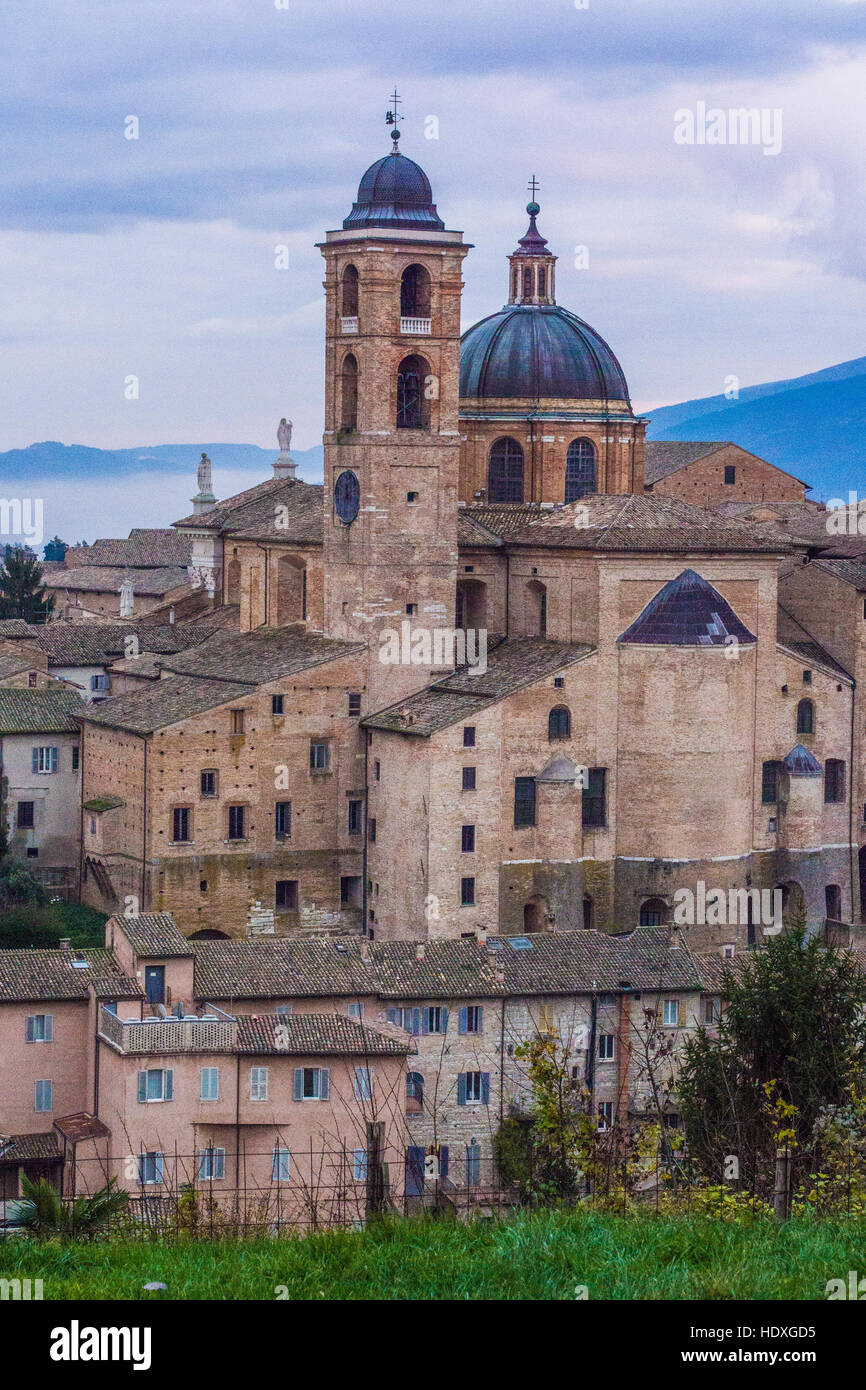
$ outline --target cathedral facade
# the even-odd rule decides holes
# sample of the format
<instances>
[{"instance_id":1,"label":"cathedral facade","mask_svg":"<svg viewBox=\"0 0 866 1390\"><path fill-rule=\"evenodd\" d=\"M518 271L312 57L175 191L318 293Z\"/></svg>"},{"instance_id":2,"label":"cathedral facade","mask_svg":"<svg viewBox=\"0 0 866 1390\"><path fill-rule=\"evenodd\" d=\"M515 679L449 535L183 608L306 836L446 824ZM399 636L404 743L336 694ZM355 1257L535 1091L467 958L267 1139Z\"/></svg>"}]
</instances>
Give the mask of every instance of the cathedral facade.
<instances>
[{"instance_id":1,"label":"cathedral facade","mask_svg":"<svg viewBox=\"0 0 866 1390\"><path fill-rule=\"evenodd\" d=\"M776 519L737 518L646 483L645 420L634 413L622 367L602 336L556 300L556 259L538 228L539 204L528 203L529 227L508 259L505 305L460 336L461 269L470 246L440 218L426 174L394 144L363 176L351 212L322 242L326 292L324 486L297 481L282 462L272 479L177 522L226 622L213 637L141 668L124 661L126 690L83 715L83 896L104 909L172 913L186 935L355 932L381 940L474 937L596 927L614 933L678 919L701 947L734 951L803 916L814 930L859 922L865 791L861 767L863 575L819 540L788 535ZM830 590L847 582L851 613L842 632ZM761 890L781 909L768 917Z\"/></svg>"}]
</instances>

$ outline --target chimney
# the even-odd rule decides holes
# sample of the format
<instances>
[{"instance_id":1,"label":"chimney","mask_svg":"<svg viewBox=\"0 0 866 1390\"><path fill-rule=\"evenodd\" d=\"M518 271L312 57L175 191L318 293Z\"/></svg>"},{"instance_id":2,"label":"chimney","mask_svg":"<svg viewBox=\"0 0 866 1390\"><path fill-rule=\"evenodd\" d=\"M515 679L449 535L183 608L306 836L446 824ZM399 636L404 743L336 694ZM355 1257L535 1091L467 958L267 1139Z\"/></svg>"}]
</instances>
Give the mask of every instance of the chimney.
<instances>
[{"instance_id":1,"label":"chimney","mask_svg":"<svg viewBox=\"0 0 866 1390\"><path fill-rule=\"evenodd\" d=\"M369 938L363 936L360 940L359 948L361 960L367 962L370 958L370 945Z\"/></svg>"},{"instance_id":2,"label":"chimney","mask_svg":"<svg viewBox=\"0 0 866 1390\"><path fill-rule=\"evenodd\" d=\"M71 938L61 938L59 941L59 949L67 951L71 949Z\"/></svg>"},{"instance_id":3,"label":"chimney","mask_svg":"<svg viewBox=\"0 0 866 1390\"><path fill-rule=\"evenodd\" d=\"M424 959L425 955L425 944L422 940L415 943L415 957L416 961L420 961Z\"/></svg>"}]
</instances>

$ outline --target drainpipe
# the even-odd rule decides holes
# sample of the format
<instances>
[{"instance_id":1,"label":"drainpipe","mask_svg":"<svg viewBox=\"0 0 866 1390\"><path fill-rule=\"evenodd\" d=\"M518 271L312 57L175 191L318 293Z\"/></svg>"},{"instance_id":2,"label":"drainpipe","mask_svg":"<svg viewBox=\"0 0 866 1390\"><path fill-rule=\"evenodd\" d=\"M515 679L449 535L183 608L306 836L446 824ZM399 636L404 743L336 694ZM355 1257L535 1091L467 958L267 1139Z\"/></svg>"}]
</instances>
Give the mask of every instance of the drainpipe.
<instances>
[{"instance_id":1,"label":"drainpipe","mask_svg":"<svg viewBox=\"0 0 866 1390\"><path fill-rule=\"evenodd\" d=\"M142 817L142 858L140 892L141 912L144 912L147 906L146 899L146 873L147 851L147 778L148 774L147 757L148 746L147 735L142 735L143 747L143 794Z\"/></svg>"}]
</instances>

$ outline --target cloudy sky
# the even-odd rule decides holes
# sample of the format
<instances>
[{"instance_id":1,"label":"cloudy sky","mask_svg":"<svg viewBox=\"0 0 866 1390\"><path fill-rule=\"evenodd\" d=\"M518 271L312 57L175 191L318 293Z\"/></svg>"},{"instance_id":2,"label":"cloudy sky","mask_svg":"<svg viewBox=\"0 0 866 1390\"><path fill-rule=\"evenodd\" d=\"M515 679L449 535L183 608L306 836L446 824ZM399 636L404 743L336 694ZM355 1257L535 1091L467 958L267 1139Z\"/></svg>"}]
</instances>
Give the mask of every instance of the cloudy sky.
<instances>
[{"instance_id":1,"label":"cloudy sky","mask_svg":"<svg viewBox=\"0 0 866 1390\"><path fill-rule=\"evenodd\" d=\"M220 439L271 445L279 415L292 415L299 448L320 441L322 405L322 261L314 243L348 213L364 168L389 149L382 117L395 82L403 98L402 149L426 168L441 216L475 245L465 265L464 325L498 308L505 298L506 256L525 229L526 179L540 178L541 228L559 256L557 298L592 323L613 344L640 409L719 391L732 373L745 385L803 373L865 354L866 254L863 233L866 4L844 0L603 0L472 1L337 0L3 0L3 80L0 84L0 451L49 438L104 447ZM781 111L782 151L766 155L761 145L677 144L674 113L699 106ZM275 247L289 246L289 269L275 268ZM125 399L124 381L138 376L139 400ZM589 268L575 267L575 247L588 247ZM139 139L125 138L134 115Z\"/></svg>"}]
</instances>

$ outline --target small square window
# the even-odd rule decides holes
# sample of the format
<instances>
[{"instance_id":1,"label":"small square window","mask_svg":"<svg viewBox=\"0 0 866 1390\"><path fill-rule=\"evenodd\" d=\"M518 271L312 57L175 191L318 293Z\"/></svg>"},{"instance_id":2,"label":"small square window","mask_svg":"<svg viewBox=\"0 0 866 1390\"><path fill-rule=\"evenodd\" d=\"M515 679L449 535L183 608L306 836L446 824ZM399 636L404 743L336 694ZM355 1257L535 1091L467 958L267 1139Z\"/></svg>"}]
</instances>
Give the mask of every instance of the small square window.
<instances>
[{"instance_id":1,"label":"small square window","mask_svg":"<svg viewBox=\"0 0 866 1390\"><path fill-rule=\"evenodd\" d=\"M463 731L463 747L476 747L476 730L475 726L464 726Z\"/></svg>"},{"instance_id":2,"label":"small square window","mask_svg":"<svg viewBox=\"0 0 866 1390\"><path fill-rule=\"evenodd\" d=\"M554 687L559 689L564 688L565 682L564 677L554 677Z\"/></svg>"},{"instance_id":3,"label":"small square window","mask_svg":"<svg viewBox=\"0 0 866 1390\"><path fill-rule=\"evenodd\" d=\"M39 853L38 848L28 848L26 854L28 858L34 859L38 857Z\"/></svg>"},{"instance_id":4,"label":"small square window","mask_svg":"<svg viewBox=\"0 0 866 1390\"><path fill-rule=\"evenodd\" d=\"M417 603L408 603L405 607L406 614L411 616L416 615L418 611L418 607Z\"/></svg>"},{"instance_id":5,"label":"small square window","mask_svg":"<svg viewBox=\"0 0 866 1390\"><path fill-rule=\"evenodd\" d=\"M407 491L407 503L417 503L419 499L419 493L416 491Z\"/></svg>"},{"instance_id":6,"label":"small square window","mask_svg":"<svg viewBox=\"0 0 866 1390\"><path fill-rule=\"evenodd\" d=\"M361 712L361 696L360 692L350 692L348 696L348 713L350 717L360 716Z\"/></svg>"},{"instance_id":7,"label":"small square window","mask_svg":"<svg viewBox=\"0 0 866 1390\"><path fill-rule=\"evenodd\" d=\"M329 746L327 742L323 741L313 741L310 745L310 771L315 772L327 771L329 764Z\"/></svg>"},{"instance_id":8,"label":"small square window","mask_svg":"<svg viewBox=\"0 0 866 1390\"><path fill-rule=\"evenodd\" d=\"M462 768L462 790L476 790L476 769L473 765Z\"/></svg>"},{"instance_id":9,"label":"small square window","mask_svg":"<svg viewBox=\"0 0 866 1390\"><path fill-rule=\"evenodd\" d=\"M277 880L275 886L275 906L277 910L288 911L296 911L298 907L298 880Z\"/></svg>"},{"instance_id":10,"label":"small square window","mask_svg":"<svg viewBox=\"0 0 866 1390\"><path fill-rule=\"evenodd\" d=\"M284 698L283 694L272 694L272 715L276 716L280 716L284 714Z\"/></svg>"}]
</instances>

